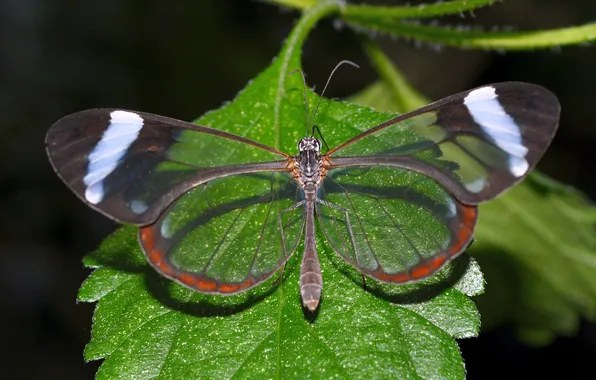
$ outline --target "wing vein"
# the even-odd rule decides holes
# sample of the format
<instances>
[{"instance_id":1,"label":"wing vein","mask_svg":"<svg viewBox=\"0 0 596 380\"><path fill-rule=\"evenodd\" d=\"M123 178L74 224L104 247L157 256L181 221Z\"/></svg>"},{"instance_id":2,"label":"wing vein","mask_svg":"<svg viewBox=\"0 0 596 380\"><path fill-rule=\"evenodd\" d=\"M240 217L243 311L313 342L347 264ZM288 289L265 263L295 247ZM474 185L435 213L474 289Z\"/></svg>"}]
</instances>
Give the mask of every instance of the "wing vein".
<instances>
[{"instance_id":1,"label":"wing vein","mask_svg":"<svg viewBox=\"0 0 596 380\"><path fill-rule=\"evenodd\" d=\"M364 228L361 218L352 200L348 191L342 186L338 182L338 184L343 190L345 195L353 210L356 217L361 230L365 241L371 252L372 256L377 264L377 266L381 267L376 255L375 251L372 246L369 239L368 234ZM361 266L359 259L358 250L355 246L355 255L358 265Z\"/></svg>"},{"instance_id":2,"label":"wing vein","mask_svg":"<svg viewBox=\"0 0 596 380\"><path fill-rule=\"evenodd\" d=\"M417 248L410 239L397 222L381 203L378 198L374 197L374 199L377 203L383 212L388 218L399 232L412 248L418 257L420 261L423 261L424 259ZM402 260L403 256L399 255L398 256L402 262L403 266L407 269L409 265Z\"/></svg>"},{"instance_id":3,"label":"wing vein","mask_svg":"<svg viewBox=\"0 0 596 380\"><path fill-rule=\"evenodd\" d=\"M238 213L219 241L217 246L215 248L208 261L205 263L204 268L199 274L201 276L205 275L208 269L224 242L228 236L231 230L237 222L244 210L245 210L246 206L239 208Z\"/></svg>"}]
</instances>

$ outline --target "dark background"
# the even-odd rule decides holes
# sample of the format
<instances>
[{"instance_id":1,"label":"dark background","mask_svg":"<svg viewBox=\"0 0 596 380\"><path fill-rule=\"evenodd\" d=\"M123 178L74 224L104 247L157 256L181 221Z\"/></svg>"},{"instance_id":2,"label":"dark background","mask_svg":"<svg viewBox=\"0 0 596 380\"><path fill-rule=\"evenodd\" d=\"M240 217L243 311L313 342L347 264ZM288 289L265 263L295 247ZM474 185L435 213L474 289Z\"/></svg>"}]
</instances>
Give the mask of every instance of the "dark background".
<instances>
[{"instance_id":1,"label":"dark background","mask_svg":"<svg viewBox=\"0 0 596 380\"><path fill-rule=\"evenodd\" d=\"M84 205L55 176L44 153L44 135L51 124L64 115L87 108L110 107L137 109L190 121L232 97L272 61L298 17L298 13L263 3L243 0L168 1L154 0L144 1L0 0L0 130L2 138L0 153L0 290L2 348L0 353L2 373L23 378L92 379L98 363L83 364L82 349L89 338L93 305L75 303L78 286L90 272L82 267L81 257L95 247L116 226ZM553 146L538 167L560 181L572 184L596 199L595 161L596 121L596 50L591 45L542 51L504 54L420 46L398 39L380 38L381 43L418 89L432 99L487 83L508 80L520 80L541 84L559 95L563 108L561 127ZM577 337L561 338L548 348L532 349L516 342L506 327L460 343L470 378L482 378L487 374L516 377L526 374L547 375L562 369L570 376L596 369L596 326L585 323ZM329 21L320 23L305 45L304 66L310 84L321 88L334 65L341 59L350 59L363 66L356 76L351 70L340 71L329 88L328 96L347 96L376 79L352 32ZM554 28L581 24L596 19L596 3L592 0L512 0L475 12L475 17L452 17L443 21L452 25L514 26L520 29Z\"/></svg>"}]
</instances>

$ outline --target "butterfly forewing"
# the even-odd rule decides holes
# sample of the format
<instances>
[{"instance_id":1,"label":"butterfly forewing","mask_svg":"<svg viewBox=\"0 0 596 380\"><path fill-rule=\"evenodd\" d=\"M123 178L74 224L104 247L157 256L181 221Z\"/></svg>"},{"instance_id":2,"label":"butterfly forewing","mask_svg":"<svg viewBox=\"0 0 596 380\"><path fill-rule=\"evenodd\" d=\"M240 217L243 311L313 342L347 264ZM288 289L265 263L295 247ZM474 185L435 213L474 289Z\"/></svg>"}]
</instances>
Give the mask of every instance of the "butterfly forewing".
<instances>
[{"instance_id":1,"label":"butterfly forewing","mask_svg":"<svg viewBox=\"0 0 596 380\"><path fill-rule=\"evenodd\" d=\"M288 156L276 150L237 136L213 129L160 116L134 111L103 109L95 109L72 114L58 121L49 131L46 138L47 150L52 164L60 177L86 203L110 217L119 221L141 225L152 223L171 202L190 189L215 178L240 173L279 170L286 170Z\"/></svg>"},{"instance_id":2,"label":"butterfly forewing","mask_svg":"<svg viewBox=\"0 0 596 380\"><path fill-rule=\"evenodd\" d=\"M290 208L302 198L296 182L285 173L256 173L220 178L195 188L182 196L169 207L154 224L141 228L139 235L141 245L150 262L158 271L188 287L206 293L230 294L248 289L267 279L284 264L295 250L301 237L304 221L304 208Z\"/></svg>"},{"instance_id":3,"label":"butterfly forewing","mask_svg":"<svg viewBox=\"0 0 596 380\"><path fill-rule=\"evenodd\" d=\"M509 82L482 87L454 95L407 114L396 117L352 139L329 152L329 168L353 165L383 165L398 166L419 172L432 178L445 187L462 202L472 204L491 199L523 178L532 169L548 147L557 128L560 109L559 102L553 93L539 86L525 83Z\"/></svg>"},{"instance_id":4,"label":"butterfly forewing","mask_svg":"<svg viewBox=\"0 0 596 380\"><path fill-rule=\"evenodd\" d=\"M404 169L385 166L363 166L332 170L324 181L319 195L322 201L317 204L317 214L326 237L336 252L361 272L386 282L405 283L429 276L465 249L471 240L477 214L476 207L463 205L434 181L420 174Z\"/></svg>"}]
</instances>

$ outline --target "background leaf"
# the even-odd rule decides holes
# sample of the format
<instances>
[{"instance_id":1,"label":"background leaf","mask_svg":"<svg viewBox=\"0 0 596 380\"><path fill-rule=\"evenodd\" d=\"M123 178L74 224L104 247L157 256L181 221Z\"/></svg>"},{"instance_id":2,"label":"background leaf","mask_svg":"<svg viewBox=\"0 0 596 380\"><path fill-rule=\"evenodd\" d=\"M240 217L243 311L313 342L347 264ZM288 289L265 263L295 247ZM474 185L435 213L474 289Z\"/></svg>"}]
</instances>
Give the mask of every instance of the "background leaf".
<instances>
[{"instance_id":1,"label":"background leaf","mask_svg":"<svg viewBox=\"0 0 596 380\"><path fill-rule=\"evenodd\" d=\"M84 351L86 360L104 359L96 378L130 378L265 377L303 378L310 376L339 377L385 377L464 378L465 372L458 346L454 339L477 335L479 327L479 316L474 304L468 297L482 292L484 283L477 265L464 256L434 277L420 284L399 287L367 282L368 291L363 290L360 275L344 263L324 242L324 236L319 232L318 240L324 278L324 298L317 315L304 314L298 288L298 265L300 253L291 259L278 286L272 280L246 293L230 297L200 295L164 279L149 267L138 247L135 228L123 227L103 242L99 249L85 259L85 264L96 269L81 287L78 300L97 303L91 340ZM309 31L320 17L337 9L327 2L305 13L288 38L278 58L240 93L234 101L200 119L199 123L227 130L244 130L248 138L295 153L295 144L304 132L304 111L301 79L296 75L288 76L289 72L300 67L301 45ZM347 103L324 100L317 120L330 144L343 140L391 116ZM311 108L317 98L309 91ZM344 124L336 124L340 117Z\"/></svg>"},{"instance_id":2,"label":"background leaf","mask_svg":"<svg viewBox=\"0 0 596 380\"><path fill-rule=\"evenodd\" d=\"M512 326L520 339L529 344L542 345L549 343L558 335L572 335L578 330L581 317L592 320L596 318L596 206L577 191L534 171L524 181L494 200L480 206L480 215L475 234L476 241L467 252L477 258L486 275L487 291L477 299L483 320L483 329L487 330L503 325ZM384 111L397 110L404 112L419 107L428 102L410 86L399 71L373 42L365 40L365 48L369 58L383 79L351 98L356 103L370 105Z\"/></svg>"},{"instance_id":3,"label":"background leaf","mask_svg":"<svg viewBox=\"0 0 596 380\"><path fill-rule=\"evenodd\" d=\"M527 343L538 345L549 343L558 335L573 335L578 331L580 318L596 319L596 207L577 191L535 172L520 185L510 190L506 195L484 205L481 209L481 222L477 228L478 243L472 246L469 252L480 261L490 285L486 294L478 298L486 328L492 328L499 324L513 325L519 337Z\"/></svg>"},{"instance_id":4,"label":"background leaf","mask_svg":"<svg viewBox=\"0 0 596 380\"><path fill-rule=\"evenodd\" d=\"M356 5L345 5L341 7L339 17L354 29L360 31L385 33L396 36L408 38L429 43L468 49L515 50L543 49L585 43L596 40L596 23L589 23L584 25L547 30L513 31L494 31L472 30L469 26L455 27L443 27L435 25L425 25L413 20L457 14L480 8L497 2L499 0L454 0L427 4L400 6L379 6L362 4ZM313 0L268 0L282 5L300 9L307 9L313 5Z\"/></svg>"},{"instance_id":5,"label":"background leaf","mask_svg":"<svg viewBox=\"0 0 596 380\"><path fill-rule=\"evenodd\" d=\"M578 26L547 30L513 31L493 31L471 30L467 28L455 28L425 25L414 22L387 20L379 18L373 21L369 19L352 21L348 23L359 30L363 28L430 43L467 49L518 50L540 49L585 43L596 40L596 22Z\"/></svg>"},{"instance_id":6,"label":"background leaf","mask_svg":"<svg viewBox=\"0 0 596 380\"><path fill-rule=\"evenodd\" d=\"M451 14L458 14L485 6L501 0L452 0L452 1L423 4L415 6L372 6L364 4L346 4L340 8L341 14L347 19L391 19L432 17ZM268 0L270 2L303 10L312 7L316 2L316 0Z\"/></svg>"},{"instance_id":7,"label":"background leaf","mask_svg":"<svg viewBox=\"0 0 596 380\"><path fill-rule=\"evenodd\" d=\"M344 8L342 13L347 21L368 20L373 23L377 20L395 20L409 18L425 18L455 14L460 14L466 11L471 11L497 2L501 0L454 0L450 1L430 3L411 6L372 6L363 4L361 5L348 5Z\"/></svg>"}]
</instances>

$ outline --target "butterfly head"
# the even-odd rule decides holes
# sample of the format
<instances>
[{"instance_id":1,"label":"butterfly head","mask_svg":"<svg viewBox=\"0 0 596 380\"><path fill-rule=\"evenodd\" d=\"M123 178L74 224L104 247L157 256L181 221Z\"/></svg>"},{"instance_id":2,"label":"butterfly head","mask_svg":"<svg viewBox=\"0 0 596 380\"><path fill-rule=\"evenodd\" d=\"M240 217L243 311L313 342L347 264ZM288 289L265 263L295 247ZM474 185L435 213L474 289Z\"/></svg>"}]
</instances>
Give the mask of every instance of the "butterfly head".
<instances>
[{"instance_id":1,"label":"butterfly head","mask_svg":"<svg viewBox=\"0 0 596 380\"><path fill-rule=\"evenodd\" d=\"M319 140L314 137L306 137L302 139L301 139L298 144L298 148L300 152L307 151L313 151L319 152L320 150L321 144Z\"/></svg>"}]
</instances>

